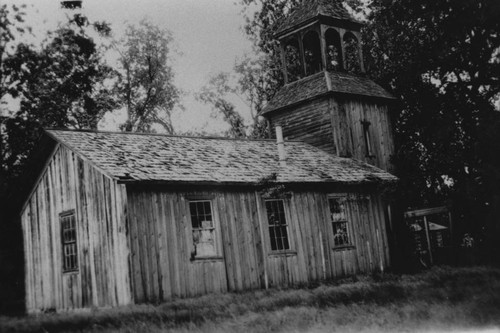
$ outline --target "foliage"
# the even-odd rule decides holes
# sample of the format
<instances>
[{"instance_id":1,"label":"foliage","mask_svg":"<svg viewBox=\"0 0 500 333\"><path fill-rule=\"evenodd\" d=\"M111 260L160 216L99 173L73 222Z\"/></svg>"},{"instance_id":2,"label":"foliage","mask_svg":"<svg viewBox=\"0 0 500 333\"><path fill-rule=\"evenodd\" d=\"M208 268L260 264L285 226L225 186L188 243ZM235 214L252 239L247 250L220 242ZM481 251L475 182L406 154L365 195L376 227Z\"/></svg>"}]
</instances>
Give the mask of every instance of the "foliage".
<instances>
[{"instance_id":1,"label":"foliage","mask_svg":"<svg viewBox=\"0 0 500 333\"><path fill-rule=\"evenodd\" d=\"M11 68L4 63L15 51L15 38L16 34L21 34L26 31L29 32L30 28L24 26L25 16L25 6L7 5L4 4L0 6L0 201L2 202L0 212L0 284L2 287L0 290L0 311L2 311L5 304L10 303L9 309L13 309L17 310L22 307L14 305L16 301L19 301L22 294L23 284L21 283L23 274L22 265L18 265L22 260L22 252L19 245L22 241L21 234L18 226L13 223L8 223L7 216L8 207L6 199L7 195L7 182L10 178L4 167L4 157L6 137L4 122L8 117L8 111L4 107L8 103L3 99L16 90L8 83L8 79L11 74Z\"/></svg>"},{"instance_id":2,"label":"foliage","mask_svg":"<svg viewBox=\"0 0 500 333\"><path fill-rule=\"evenodd\" d=\"M21 172L26 158L35 145L42 127L97 128L97 124L104 114L116 107L117 104L105 82L112 79L114 74L111 68L103 62L102 53L94 39L88 34L87 29L92 25L87 18L76 13L67 23L48 35L48 39L44 41L40 49L22 43L18 45L14 53L6 57L2 65L7 68L9 75L6 80L10 95L20 99L20 109L14 116L4 120L5 130L3 139L2 162L2 169L11 176ZM99 32L105 35L109 34L109 28L104 23L97 23L93 27Z\"/></svg>"},{"instance_id":3,"label":"foliage","mask_svg":"<svg viewBox=\"0 0 500 333\"><path fill-rule=\"evenodd\" d=\"M11 67L4 65L5 60L12 55L15 50L14 42L16 33L25 33L25 31L31 32L31 28L22 26L25 21L25 5L18 6L14 5L8 6L4 4L0 6L0 84L0 102L4 103L3 99L7 93L16 93L9 85L7 80L10 74Z\"/></svg>"},{"instance_id":4,"label":"foliage","mask_svg":"<svg viewBox=\"0 0 500 333\"><path fill-rule=\"evenodd\" d=\"M229 73L220 73L212 77L211 77L207 85L202 88L200 93L196 95L196 98L204 103L212 105L214 111L220 112L223 116L223 119L229 124L230 128L226 134L231 137L236 138L242 138L246 136L246 130L243 117L235 110L235 105L226 99L227 94L234 94L237 90L229 85Z\"/></svg>"},{"instance_id":5,"label":"foliage","mask_svg":"<svg viewBox=\"0 0 500 333\"><path fill-rule=\"evenodd\" d=\"M397 150L394 160L401 180L401 188L406 205L422 205L440 203L448 199L453 200L460 213L468 218L476 232L486 227L484 215L494 196L500 195L500 160L497 155L500 150L499 132L500 126L500 114L494 109L494 102L500 95L500 3L494 0L426 1L373 1L369 23L364 32L365 52L370 73L375 79L394 93L399 100L401 112L395 123Z\"/></svg>"},{"instance_id":6,"label":"foliage","mask_svg":"<svg viewBox=\"0 0 500 333\"><path fill-rule=\"evenodd\" d=\"M174 84L174 73L169 62L171 54L172 34L167 30L163 30L143 19L138 26L129 25L126 32L126 36L119 47L120 56L119 60L120 68L120 75L115 89L125 104L128 118L122 129L126 131L152 131L152 124L158 124L168 133L174 133L170 118L172 110L179 100L179 91Z\"/></svg>"},{"instance_id":7,"label":"foliage","mask_svg":"<svg viewBox=\"0 0 500 333\"><path fill-rule=\"evenodd\" d=\"M252 59L247 56L240 61L235 65L233 74L225 73L220 73L210 78L208 84L196 95L197 99L207 104L211 105L214 112L223 114L223 119L231 126L226 135L231 137L240 138L262 138L267 136L267 127L266 122L259 118L259 114L262 110L267 99L268 83L266 79L267 57L262 56L256 59ZM249 109L251 120L249 125L246 125L243 116L239 113L231 99L236 97L243 101Z\"/></svg>"},{"instance_id":8,"label":"foliage","mask_svg":"<svg viewBox=\"0 0 500 333\"><path fill-rule=\"evenodd\" d=\"M300 0L281 0L277 1L263 0L241 0L241 4L245 7L244 13L246 22L244 29L246 33L253 42L257 50L266 56L266 70L263 79L266 83L265 94L265 99L270 100L278 90L284 84L278 44L273 35L277 26L286 16L291 10L301 2ZM255 7L256 6L260 9L252 12L250 9Z\"/></svg>"},{"instance_id":9,"label":"foliage","mask_svg":"<svg viewBox=\"0 0 500 333\"><path fill-rule=\"evenodd\" d=\"M43 314L14 318L0 317L0 330L10 332L44 331L57 332L77 331L82 332L98 331L103 332L161 332L165 331L180 332L288 332L292 331L343 332L430 331L439 330L476 329L500 324L498 313L500 309L500 270L491 268L474 267L470 268L434 268L426 272L415 275L398 275L386 274L369 276L356 276L339 281L333 281L284 290L273 289L201 296L196 298L180 299L157 305L136 305L111 309L95 309L90 312Z\"/></svg>"},{"instance_id":10,"label":"foliage","mask_svg":"<svg viewBox=\"0 0 500 333\"><path fill-rule=\"evenodd\" d=\"M246 21L244 28L247 35L254 44L255 59L251 59L247 56L235 65L233 75L226 73L220 73L211 78L197 98L213 107L214 111L219 112L223 115L225 121L230 125L228 136L258 138L267 137L267 124L257 116L266 104L274 95L284 82L277 42L273 36L276 26L301 0L281 0L277 1L261 0L241 0L240 3L244 8L242 12ZM235 104L230 102L231 97L237 96L245 102L250 109L252 121L250 125L244 125L244 119L235 108ZM255 12L254 7L260 8Z\"/></svg>"}]
</instances>

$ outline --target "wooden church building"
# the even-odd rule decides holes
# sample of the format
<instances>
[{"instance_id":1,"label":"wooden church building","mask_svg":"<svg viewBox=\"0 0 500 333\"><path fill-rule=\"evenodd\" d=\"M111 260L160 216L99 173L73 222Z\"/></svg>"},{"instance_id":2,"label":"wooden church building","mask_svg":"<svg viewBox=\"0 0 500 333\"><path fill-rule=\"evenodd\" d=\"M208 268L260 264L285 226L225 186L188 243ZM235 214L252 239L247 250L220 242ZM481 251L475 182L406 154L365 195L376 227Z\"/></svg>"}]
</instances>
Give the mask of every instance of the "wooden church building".
<instances>
[{"instance_id":1,"label":"wooden church building","mask_svg":"<svg viewBox=\"0 0 500 333\"><path fill-rule=\"evenodd\" d=\"M210 293L294 285L353 274L384 270L390 263L386 226L387 220L386 206L381 194L385 186L397 180L390 172L389 158L393 146L387 105L393 97L364 76L358 25L336 1L306 1L280 25L276 35L282 46L286 83L262 113L276 129L276 140L244 140L169 136L151 134L56 130L46 130L39 145L43 163L21 213L24 240L26 281L26 305L28 312L112 306L161 301Z\"/></svg>"}]
</instances>

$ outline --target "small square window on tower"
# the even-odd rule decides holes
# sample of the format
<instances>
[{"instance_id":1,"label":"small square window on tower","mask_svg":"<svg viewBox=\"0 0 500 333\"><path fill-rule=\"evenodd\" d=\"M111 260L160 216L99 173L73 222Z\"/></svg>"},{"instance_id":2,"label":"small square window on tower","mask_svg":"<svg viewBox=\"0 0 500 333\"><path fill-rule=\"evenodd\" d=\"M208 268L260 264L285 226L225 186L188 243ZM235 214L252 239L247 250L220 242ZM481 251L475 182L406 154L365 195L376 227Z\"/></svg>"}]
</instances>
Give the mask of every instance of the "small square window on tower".
<instances>
[{"instance_id":1,"label":"small square window on tower","mask_svg":"<svg viewBox=\"0 0 500 333\"><path fill-rule=\"evenodd\" d=\"M373 156L372 143L370 132L370 126L372 124L368 121L361 121L363 131L363 135L365 148L365 156L367 157L371 157Z\"/></svg>"},{"instance_id":2,"label":"small square window on tower","mask_svg":"<svg viewBox=\"0 0 500 333\"><path fill-rule=\"evenodd\" d=\"M67 211L60 214L61 236L62 249L63 271L64 272L78 271L77 239L75 212L74 210L70 210L72 211Z\"/></svg>"}]
</instances>

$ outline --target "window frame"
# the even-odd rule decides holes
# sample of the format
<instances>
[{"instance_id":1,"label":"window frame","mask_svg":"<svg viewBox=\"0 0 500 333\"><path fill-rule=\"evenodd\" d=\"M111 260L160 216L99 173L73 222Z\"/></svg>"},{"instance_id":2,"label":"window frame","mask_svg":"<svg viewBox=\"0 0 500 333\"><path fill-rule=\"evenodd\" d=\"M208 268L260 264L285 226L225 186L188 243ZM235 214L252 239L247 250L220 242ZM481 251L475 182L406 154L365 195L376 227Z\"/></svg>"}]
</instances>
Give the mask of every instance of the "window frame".
<instances>
[{"instance_id":1,"label":"window frame","mask_svg":"<svg viewBox=\"0 0 500 333\"><path fill-rule=\"evenodd\" d=\"M361 122L362 126L363 137L365 149L365 157L374 157L373 150L373 143L371 138L371 134L370 130L371 122L370 122L366 120L362 120Z\"/></svg>"},{"instance_id":2,"label":"window frame","mask_svg":"<svg viewBox=\"0 0 500 333\"><path fill-rule=\"evenodd\" d=\"M265 228L265 232L267 236L267 240L266 242L268 249L268 255L295 255L296 253L294 246L294 241L291 228L291 224L292 220L288 210L287 200L283 198L276 198L268 197L263 199L263 207L266 220L267 224L267 228ZM271 225L267 209L267 203L272 201L281 202L283 206L283 214L286 224L284 225L285 227L288 244L288 249L272 249L272 245L271 234L270 230L272 226L275 227L275 225Z\"/></svg>"},{"instance_id":3,"label":"window frame","mask_svg":"<svg viewBox=\"0 0 500 333\"><path fill-rule=\"evenodd\" d=\"M187 202L187 208L189 219L191 231L189 244L191 244L190 260L193 261L221 259L223 258L221 254L222 253L221 246L221 236L219 232L218 214L212 197L199 197L190 197L186 198ZM212 224L210 228L193 228L193 216L191 213L191 203L196 203L198 202L208 202L210 205L210 213L212 220L211 219ZM208 229L212 230L212 234L214 238L214 255L204 255L196 254L197 250L195 245L194 236L195 231L209 230Z\"/></svg>"},{"instance_id":4,"label":"window frame","mask_svg":"<svg viewBox=\"0 0 500 333\"><path fill-rule=\"evenodd\" d=\"M330 227L330 235L332 242L332 250L346 250L355 248L355 244L352 229L352 222L349 218L347 211L347 204L348 198L347 194L329 194L327 197L327 206L328 208L327 215ZM335 232L336 228L333 226L336 224L345 224L345 227L347 235L347 244L335 245ZM334 220L331 214L331 207L330 200L344 200L343 209L343 218L337 219L339 220Z\"/></svg>"},{"instance_id":5,"label":"window frame","mask_svg":"<svg viewBox=\"0 0 500 333\"><path fill-rule=\"evenodd\" d=\"M59 214L60 236L61 246L62 272L65 273L78 273L79 271L78 241L77 222L76 213L75 209L73 209L64 211ZM73 228L65 228L64 222L68 217L73 217ZM66 257L73 256L74 260L74 265L67 265ZM74 231L73 239L67 239L67 232L71 233L71 231ZM73 247L73 253L67 254L65 249L69 249Z\"/></svg>"}]
</instances>

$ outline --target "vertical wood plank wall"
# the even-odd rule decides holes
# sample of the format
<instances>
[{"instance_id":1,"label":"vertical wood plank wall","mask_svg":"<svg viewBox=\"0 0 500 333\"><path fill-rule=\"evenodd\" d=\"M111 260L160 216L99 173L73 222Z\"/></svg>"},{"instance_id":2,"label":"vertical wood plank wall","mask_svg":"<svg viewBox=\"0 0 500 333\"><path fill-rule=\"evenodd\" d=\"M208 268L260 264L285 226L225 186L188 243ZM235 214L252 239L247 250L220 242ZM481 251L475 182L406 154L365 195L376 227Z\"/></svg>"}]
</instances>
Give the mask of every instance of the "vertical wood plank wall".
<instances>
[{"instance_id":1,"label":"vertical wood plank wall","mask_svg":"<svg viewBox=\"0 0 500 333\"><path fill-rule=\"evenodd\" d=\"M387 104L377 103L371 100L363 99L352 100L335 97L324 97L289 109L272 114L269 119L272 127L280 124L283 128L283 134L285 138L301 140L326 151L344 157L352 157L391 172L393 168L390 162L390 156L394 153L393 137ZM371 122L369 127L372 153L371 157L366 156L363 128L361 121Z\"/></svg>"},{"instance_id":2,"label":"vertical wood plank wall","mask_svg":"<svg viewBox=\"0 0 500 333\"><path fill-rule=\"evenodd\" d=\"M384 170L391 172L393 168L390 162L390 158L394 151L393 134L391 129L391 125L389 111L387 105L375 103L365 100L332 100L333 125L334 140L340 144L349 156L376 166ZM371 145L372 157L366 156L366 151L362 122L367 120L370 124L369 128Z\"/></svg>"},{"instance_id":3,"label":"vertical wood plank wall","mask_svg":"<svg viewBox=\"0 0 500 333\"><path fill-rule=\"evenodd\" d=\"M69 309L96 306L111 306L131 303L128 261L128 249L126 233L126 191L124 185L119 185L101 173L63 146L59 146L48 164L34 191L21 215L24 238L26 280L26 307L29 312L52 309ZM78 272L63 273L61 233L59 214L70 209L75 210L77 232Z\"/></svg>"},{"instance_id":4,"label":"vertical wood plank wall","mask_svg":"<svg viewBox=\"0 0 500 333\"><path fill-rule=\"evenodd\" d=\"M266 286L283 286L384 269L389 265L389 259L383 203L376 194L349 194L347 202L349 229L354 245L350 248L339 250L333 248L333 228L329 219L327 192L295 192L290 199L285 199L285 208L289 225L290 250L285 253L273 253L271 249L264 200L258 192L248 190L184 191L135 189L128 189L128 211L130 230L132 289L136 303L151 302L218 292L262 288ZM190 260L190 254L193 249L188 201L191 196L211 198L222 248L219 258L208 260Z\"/></svg>"}]
</instances>

